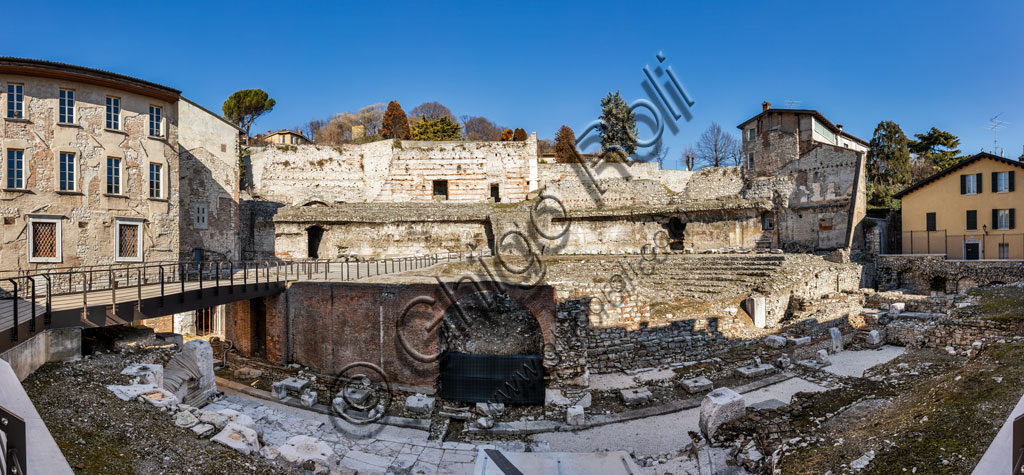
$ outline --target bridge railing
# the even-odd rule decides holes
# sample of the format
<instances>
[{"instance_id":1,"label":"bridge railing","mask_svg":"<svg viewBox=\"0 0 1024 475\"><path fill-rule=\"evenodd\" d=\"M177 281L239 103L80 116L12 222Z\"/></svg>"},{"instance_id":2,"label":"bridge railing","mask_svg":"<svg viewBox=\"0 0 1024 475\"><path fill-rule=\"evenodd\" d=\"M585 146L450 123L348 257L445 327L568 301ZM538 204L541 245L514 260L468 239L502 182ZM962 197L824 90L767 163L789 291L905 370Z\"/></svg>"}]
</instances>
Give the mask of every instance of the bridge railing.
<instances>
[{"instance_id":1,"label":"bridge railing","mask_svg":"<svg viewBox=\"0 0 1024 475\"><path fill-rule=\"evenodd\" d=\"M273 259L189 261L138 263L122 263L100 266L58 267L39 272L13 271L0 271L0 302L7 300L12 301L13 326L11 333L12 342L18 340L19 322L29 319L29 333L36 333L37 313L42 309L44 325L49 328L52 322L52 299L59 296L81 295L83 309L88 308L90 294L94 299L98 292L110 291L110 302L143 301L143 289L159 284L159 298L164 299L172 295L180 295L183 299L187 290L199 289L200 296L207 289L218 291L222 287L241 285L262 285L299 280L345 281L374 276L398 273L490 254L449 252L428 255L394 258L281 260ZM28 307L27 315L23 309L23 305ZM199 283L194 288L188 283Z\"/></svg>"}]
</instances>

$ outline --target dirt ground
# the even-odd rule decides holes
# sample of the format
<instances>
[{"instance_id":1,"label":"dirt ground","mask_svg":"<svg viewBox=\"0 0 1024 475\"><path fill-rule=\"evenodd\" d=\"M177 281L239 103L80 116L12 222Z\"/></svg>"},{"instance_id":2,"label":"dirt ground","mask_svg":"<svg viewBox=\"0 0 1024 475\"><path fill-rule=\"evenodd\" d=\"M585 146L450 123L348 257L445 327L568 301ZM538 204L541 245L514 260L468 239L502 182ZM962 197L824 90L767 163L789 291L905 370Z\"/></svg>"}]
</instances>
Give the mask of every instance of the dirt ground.
<instances>
[{"instance_id":1,"label":"dirt ground","mask_svg":"<svg viewBox=\"0 0 1024 475\"><path fill-rule=\"evenodd\" d=\"M128 384L129 377L119 374L130 363L163 363L175 353L173 349L133 349L120 353L105 353L87 357L77 362L45 364L23 382L24 387L67 460L76 473L85 474L133 473L138 474L173 473L247 473L258 474L307 473L255 456L245 456L208 440L198 438L189 430L175 426L168 412L137 401L122 401L105 388L108 384Z\"/></svg>"}]
</instances>

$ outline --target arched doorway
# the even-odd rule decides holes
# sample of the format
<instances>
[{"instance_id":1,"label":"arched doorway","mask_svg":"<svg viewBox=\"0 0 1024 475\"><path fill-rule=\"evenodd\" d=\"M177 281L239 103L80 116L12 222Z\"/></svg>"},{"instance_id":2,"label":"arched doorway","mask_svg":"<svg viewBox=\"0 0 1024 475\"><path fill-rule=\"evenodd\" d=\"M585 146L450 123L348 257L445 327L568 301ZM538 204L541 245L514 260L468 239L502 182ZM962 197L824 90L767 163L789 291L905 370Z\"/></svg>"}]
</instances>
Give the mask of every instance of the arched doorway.
<instances>
[{"instance_id":1,"label":"arched doorway","mask_svg":"<svg viewBox=\"0 0 1024 475\"><path fill-rule=\"evenodd\" d=\"M671 217L667 223L663 225L664 228L668 234L670 250L683 250L685 246L684 240L685 238L686 223L682 221L679 217Z\"/></svg>"},{"instance_id":2,"label":"arched doorway","mask_svg":"<svg viewBox=\"0 0 1024 475\"><path fill-rule=\"evenodd\" d=\"M312 226L306 229L307 235L307 257L312 258L320 258L321 252L322 239L325 231L321 226Z\"/></svg>"},{"instance_id":3,"label":"arched doorway","mask_svg":"<svg viewBox=\"0 0 1024 475\"><path fill-rule=\"evenodd\" d=\"M537 319L527 307L507 294L495 292L477 292L463 297L447 309L442 319L441 339L440 392L443 399L461 402L490 402L512 404L544 404L543 332Z\"/></svg>"}]
</instances>

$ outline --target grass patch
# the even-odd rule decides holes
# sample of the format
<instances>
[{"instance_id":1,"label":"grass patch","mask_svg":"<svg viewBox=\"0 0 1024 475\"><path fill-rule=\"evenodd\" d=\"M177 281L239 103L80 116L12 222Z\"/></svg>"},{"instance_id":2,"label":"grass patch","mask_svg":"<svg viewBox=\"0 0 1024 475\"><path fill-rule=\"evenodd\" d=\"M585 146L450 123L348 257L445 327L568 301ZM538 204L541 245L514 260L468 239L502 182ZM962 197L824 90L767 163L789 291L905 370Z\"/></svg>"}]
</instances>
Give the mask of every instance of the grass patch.
<instances>
[{"instance_id":1,"label":"grass patch","mask_svg":"<svg viewBox=\"0 0 1024 475\"><path fill-rule=\"evenodd\" d=\"M1024 289L1006 286L997 286L995 287L984 287L973 289L968 294L979 299L978 304L969 308L971 316L993 321L1006 322L1024 322Z\"/></svg>"}]
</instances>

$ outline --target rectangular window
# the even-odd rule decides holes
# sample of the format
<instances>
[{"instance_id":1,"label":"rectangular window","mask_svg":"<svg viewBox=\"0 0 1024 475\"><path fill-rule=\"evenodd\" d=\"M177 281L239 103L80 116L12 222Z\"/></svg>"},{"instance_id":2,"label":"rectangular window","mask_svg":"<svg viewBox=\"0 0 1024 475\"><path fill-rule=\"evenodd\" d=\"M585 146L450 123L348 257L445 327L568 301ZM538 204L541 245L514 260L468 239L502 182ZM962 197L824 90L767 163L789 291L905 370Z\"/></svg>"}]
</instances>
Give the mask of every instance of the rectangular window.
<instances>
[{"instance_id":1,"label":"rectangular window","mask_svg":"<svg viewBox=\"0 0 1024 475\"><path fill-rule=\"evenodd\" d=\"M29 262L61 262L61 239L60 218L37 218L29 217L28 237L29 247Z\"/></svg>"},{"instance_id":2,"label":"rectangular window","mask_svg":"<svg viewBox=\"0 0 1024 475\"><path fill-rule=\"evenodd\" d=\"M75 154L68 152L61 152L59 155L59 191L75 191Z\"/></svg>"},{"instance_id":3,"label":"rectangular window","mask_svg":"<svg viewBox=\"0 0 1024 475\"><path fill-rule=\"evenodd\" d=\"M207 203L194 203L194 213L193 211L194 225L195 229L208 229L208 207Z\"/></svg>"},{"instance_id":4,"label":"rectangular window","mask_svg":"<svg viewBox=\"0 0 1024 475\"><path fill-rule=\"evenodd\" d=\"M432 185L432 196L434 200L448 200L448 180L433 180Z\"/></svg>"},{"instance_id":5,"label":"rectangular window","mask_svg":"<svg viewBox=\"0 0 1024 475\"><path fill-rule=\"evenodd\" d=\"M936 213L932 212L926 214L926 230L930 232L937 230L936 221Z\"/></svg>"},{"instance_id":6,"label":"rectangular window","mask_svg":"<svg viewBox=\"0 0 1024 475\"><path fill-rule=\"evenodd\" d=\"M1000 230L1005 230L1010 229L1010 210L1006 209L1001 209L997 210L994 210L994 228Z\"/></svg>"},{"instance_id":7,"label":"rectangular window","mask_svg":"<svg viewBox=\"0 0 1024 475\"><path fill-rule=\"evenodd\" d=\"M106 129L120 130L120 98L109 96L106 99Z\"/></svg>"},{"instance_id":8,"label":"rectangular window","mask_svg":"<svg viewBox=\"0 0 1024 475\"><path fill-rule=\"evenodd\" d=\"M7 118L24 119L24 101L23 92L24 86L21 84L8 84L7 91Z\"/></svg>"},{"instance_id":9,"label":"rectangular window","mask_svg":"<svg viewBox=\"0 0 1024 475\"><path fill-rule=\"evenodd\" d=\"M966 230L978 230L977 223L977 210L966 210Z\"/></svg>"},{"instance_id":10,"label":"rectangular window","mask_svg":"<svg viewBox=\"0 0 1024 475\"><path fill-rule=\"evenodd\" d=\"M748 140L754 140L756 135L756 128L752 128L748 129Z\"/></svg>"},{"instance_id":11,"label":"rectangular window","mask_svg":"<svg viewBox=\"0 0 1024 475\"><path fill-rule=\"evenodd\" d=\"M972 174L970 175L962 175L962 188L963 194L977 194L978 190L977 175Z\"/></svg>"},{"instance_id":12,"label":"rectangular window","mask_svg":"<svg viewBox=\"0 0 1024 475\"><path fill-rule=\"evenodd\" d=\"M115 261L125 261L138 262L142 261L142 223L137 220L117 219L115 228L116 250Z\"/></svg>"},{"instance_id":13,"label":"rectangular window","mask_svg":"<svg viewBox=\"0 0 1024 475\"><path fill-rule=\"evenodd\" d=\"M155 137L162 137L162 110L159 106L149 106L149 135Z\"/></svg>"},{"instance_id":14,"label":"rectangular window","mask_svg":"<svg viewBox=\"0 0 1024 475\"><path fill-rule=\"evenodd\" d=\"M107 194L117 195L121 194L121 159L114 157L107 157L107 185L106 189Z\"/></svg>"},{"instance_id":15,"label":"rectangular window","mask_svg":"<svg viewBox=\"0 0 1024 475\"><path fill-rule=\"evenodd\" d=\"M1009 172L993 172L993 192L1009 192Z\"/></svg>"},{"instance_id":16,"label":"rectangular window","mask_svg":"<svg viewBox=\"0 0 1024 475\"><path fill-rule=\"evenodd\" d=\"M998 259L1009 259L1009 243L998 243Z\"/></svg>"},{"instance_id":17,"label":"rectangular window","mask_svg":"<svg viewBox=\"0 0 1024 475\"><path fill-rule=\"evenodd\" d=\"M75 120L75 91L68 89L59 89L59 113L58 122L65 124L73 124Z\"/></svg>"},{"instance_id":18,"label":"rectangular window","mask_svg":"<svg viewBox=\"0 0 1024 475\"><path fill-rule=\"evenodd\" d=\"M7 163L6 188L13 189L24 189L24 150L19 150L9 149L7 152Z\"/></svg>"},{"instance_id":19,"label":"rectangular window","mask_svg":"<svg viewBox=\"0 0 1024 475\"><path fill-rule=\"evenodd\" d=\"M162 198L162 164L151 163L149 166L149 198Z\"/></svg>"},{"instance_id":20,"label":"rectangular window","mask_svg":"<svg viewBox=\"0 0 1024 475\"><path fill-rule=\"evenodd\" d=\"M774 230L774 217L767 215L762 216L762 230L768 231L769 230Z\"/></svg>"},{"instance_id":21,"label":"rectangular window","mask_svg":"<svg viewBox=\"0 0 1024 475\"><path fill-rule=\"evenodd\" d=\"M747 158L748 164L748 168L753 169L754 167L754 152L749 152Z\"/></svg>"}]
</instances>

